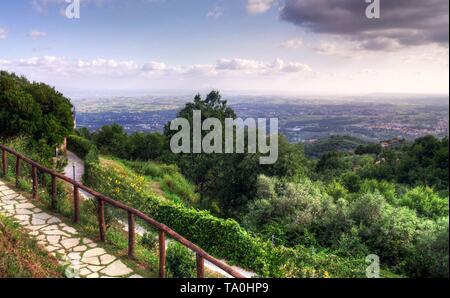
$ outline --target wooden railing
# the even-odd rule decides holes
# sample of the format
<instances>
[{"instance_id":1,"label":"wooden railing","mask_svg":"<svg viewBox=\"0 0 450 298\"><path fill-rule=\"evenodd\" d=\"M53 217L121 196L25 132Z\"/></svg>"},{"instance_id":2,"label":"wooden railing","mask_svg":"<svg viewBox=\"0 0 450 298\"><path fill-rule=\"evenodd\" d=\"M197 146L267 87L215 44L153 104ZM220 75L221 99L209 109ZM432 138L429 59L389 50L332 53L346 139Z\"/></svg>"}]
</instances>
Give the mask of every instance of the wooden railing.
<instances>
[{"instance_id":1,"label":"wooden railing","mask_svg":"<svg viewBox=\"0 0 450 298\"><path fill-rule=\"evenodd\" d=\"M137 217L154 227L159 231L159 277L164 279L166 270L166 234L191 250L196 254L197 278L204 278L204 261L206 260L218 267L232 276L236 278L244 278L244 276L228 265L211 256L199 247L186 239L165 225L157 221L140 211L108 197L91 189L76 181L59 173L52 169L49 169L26 157L0 144L0 148L2 152L2 172L5 177L8 173L8 164L7 153L12 154L16 159L15 170L16 184L18 184L21 173L21 162L25 162L31 166L32 190L32 196L35 201L38 197L38 172L51 175L51 205L52 209L56 209L57 191L57 179L63 180L73 186L73 221L78 224L80 221L80 189L90 194L97 200L98 204L97 213L98 211L99 235L100 241L105 242L105 204L124 210L128 213L128 254L130 258L134 258L135 242L135 218Z\"/></svg>"}]
</instances>

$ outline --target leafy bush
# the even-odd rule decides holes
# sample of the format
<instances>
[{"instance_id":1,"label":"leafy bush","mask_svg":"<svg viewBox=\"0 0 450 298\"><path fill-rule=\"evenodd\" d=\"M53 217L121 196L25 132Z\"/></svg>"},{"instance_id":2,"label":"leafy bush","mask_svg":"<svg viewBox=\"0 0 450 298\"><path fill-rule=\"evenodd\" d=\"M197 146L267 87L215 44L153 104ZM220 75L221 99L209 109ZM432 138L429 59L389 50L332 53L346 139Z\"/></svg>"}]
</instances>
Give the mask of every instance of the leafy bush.
<instances>
[{"instance_id":1,"label":"leafy bush","mask_svg":"<svg viewBox=\"0 0 450 298\"><path fill-rule=\"evenodd\" d=\"M448 216L449 212L449 199L440 197L429 187L420 186L410 190L400 198L399 203L400 205L405 206L417 211L418 215L429 218L439 218L444 216Z\"/></svg>"},{"instance_id":2,"label":"leafy bush","mask_svg":"<svg viewBox=\"0 0 450 298\"><path fill-rule=\"evenodd\" d=\"M43 83L30 82L24 77L19 77L4 71L0 71L0 137L16 137L20 135L30 136L36 143L41 142L52 146L61 144L64 138L72 131L73 127L72 106L69 100L53 88Z\"/></svg>"},{"instance_id":3,"label":"leafy bush","mask_svg":"<svg viewBox=\"0 0 450 298\"><path fill-rule=\"evenodd\" d=\"M166 197L176 202L183 202L190 206L196 205L198 202L198 195L196 194L194 185L189 182L180 172L179 168L175 165L170 165L148 161L144 162L136 161L123 161L124 164L134 170L138 173L149 177L153 180L158 181Z\"/></svg>"},{"instance_id":4,"label":"leafy bush","mask_svg":"<svg viewBox=\"0 0 450 298\"><path fill-rule=\"evenodd\" d=\"M405 265L405 269L412 277L424 277L445 278L449 278L449 217L438 220L435 223L429 222L427 228L422 231L417 238L416 245L417 249L413 251L409 262Z\"/></svg>"},{"instance_id":5,"label":"leafy bush","mask_svg":"<svg viewBox=\"0 0 450 298\"><path fill-rule=\"evenodd\" d=\"M82 137L75 135L71 135L67 137L67 143L68 149L76 154L81 158L84 159L89 152L94 149L95 146L88 140Z\"/></svg>"},{"instance_id":6,"label":"leafy bush","mask_svg":"<svg viewBox=\"0 0 450 298\"><path fill-rule=\"evenodd\" d=\"M222 258L233 264L237 264L255 271L259 276L274 277L288 277L287 271L282 268L290 266L290 274L299 274L298 277L303 276L302 268L308 271L314 272L337 277L350 277L363 276L364 260L348 258L343 258L323 252L310 256L308 250L301 247L295 248L275 247L270 243L254 236L244 229L235 220L218 218L205 211L201 211L169 201L165 201L145 191L141 185L142 179L137 175L129 171L122 173L111 167L102 166L95 162L86 166L89 185L112 198L130 205L144 212L156 220L169 226L180 234L218 258Z\"/></svg>"},{"instance_id":7,"label":"leafy bush","mask_svg":"<svg viewBox=\"0 0 450 298\"><path fill-rule=\"evenodd\" d=\"M176 278L196 278L196 262L193 253L189 249L185 247L181 244L175 241L170 241L167 250L167 261L168 273L171 277Z\"/></svg>"},{"instance_id":8,"label":"leafy bush","mask_svg":"<svg viewBox=\"0 0 450 298\"><path fill-rule=\"evenodd\" d=\"M142 236L141 240L141 244L148 248L148 249L153 250L157 248L159 244L159 241L155 233L147 232Z\"/></svg>"}]
</instances>

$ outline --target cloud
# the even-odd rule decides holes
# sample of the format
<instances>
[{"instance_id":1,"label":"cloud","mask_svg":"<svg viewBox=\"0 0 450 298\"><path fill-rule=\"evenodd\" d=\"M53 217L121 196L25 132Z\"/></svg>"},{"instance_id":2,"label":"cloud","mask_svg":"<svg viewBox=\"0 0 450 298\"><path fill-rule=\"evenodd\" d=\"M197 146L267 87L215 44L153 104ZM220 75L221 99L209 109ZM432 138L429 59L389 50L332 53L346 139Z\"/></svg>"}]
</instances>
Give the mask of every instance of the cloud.
<instances>
[{"instance_id":1,"label":"cloud","mask_svg":"<svg viewBox=\"0 0 450 298\"><path fill-rule=\"evenodd\" d=\"M0 26L0 40L8 38L7 37L8 32L5 28L1 28Z\"/></svg>"},{"instance_id":2,"label":"cloud","mask_svg":"<svg viewBox=\"0 0 450 298\"><path fill-rule=\"evenodd\" d=\"M126 61L121 61L113 59L98 58L90 60L80 59L70 59L65 57L51 56L44 56L40 57L34 57L12 61L2 61L1 64L8 67L11 70L26 71L47 72L58 75L71 76L69 75L120 77L127 76L131 77L140 76L159 76L176 77L180 75L215 76L219 74L225 74L233 76L246 75L263 76L293 73L311 72L311 68L307 65L299 62L286 62L280 59L276 59L272 62L268 62L235 58L233 59L219 59L215 63L209 64L178 65L168 66L166 63L153 61L148 63L139 64L132 60Z\"/></svg>"},{"instance_id":3,"label":"cloud","mask_svg":"<svg viewBox=\"0 0 450 298\"><path fill-rule=\"evenodd\" d=\"M32 30L28 35L28 36L33 38L34 39L42 38L47 37L47 32L36 30Z\"/></svg>"},{"instance_id":4,"label":"cloud","mask_svg":"<svg viewBox=\"0 0 450 298\"><path fill-rule=\"evenodd\" d=\"M247 11L252 14L259 14L264 13L267 11L275 4L276 0L248 0L247 3Z\"/></svg>"},{"instance_id":5,"label":"cloud","mask_svg":"<svg viewBox=\"0 0 450 298\"><path fill-rule=\"evenodd\" d=\"M347 39L359 42L362 47L368 50L391 50L403 47L430 44L437 44L448 46L449 4L448 0L397 0L381 1L381 19L369 19L364 15L368 4L364 1L346 0L286 0L280 12L280 18L315 33L325 34L343 37Z\"/></svg>"},{"instance_id":6,"label":"cloud","mask_svg":"<svg viewBox=\"0 0 450 298\"><path fill-rule=\"evenodd\" d=\"M215 7L208 11L207 16L209 18L217 19L223 15L223 9L219 6L215 6Z\"/></svg>"},{"instance_id":7,"label":"cloud","mask_svg":"<svg viewBox=\"0 0 450 298\"><path fill-rule=\"evenodd\" d=\"M144 71L161 71L167 69L167 67L165 63L159 62L149 62L151 63L146 63L140 68Z\"/></svg>"},{"instance_id":8,"label":"cloud","mask_svg":"<svg viewBox=\"0 0 450 298\"><path fill-rule=\"evenodd\" d=\"M302 39L298 38L296 39L291 39L284 42L280 44L281 47L289 49L298 49L303 47L304 43L304 42Z\"/></svg>"},{"instance_id":9,"label":"cloud","mask_svg":"<svg viewBox=\"0 0 450 298\"><path fill-rule=\"evenodd\" d=\"M282 72L288 73L308 71L311 71L311 68L307 65L302 63L296 62L286 62L280 59L277 59L271 63L253 60L241 59L236 58L234 59L219 59L216 64L216 69L219 70L237 71L241 71L249 73L262 74L274 74Z\"/></svg>"}]
</instances>

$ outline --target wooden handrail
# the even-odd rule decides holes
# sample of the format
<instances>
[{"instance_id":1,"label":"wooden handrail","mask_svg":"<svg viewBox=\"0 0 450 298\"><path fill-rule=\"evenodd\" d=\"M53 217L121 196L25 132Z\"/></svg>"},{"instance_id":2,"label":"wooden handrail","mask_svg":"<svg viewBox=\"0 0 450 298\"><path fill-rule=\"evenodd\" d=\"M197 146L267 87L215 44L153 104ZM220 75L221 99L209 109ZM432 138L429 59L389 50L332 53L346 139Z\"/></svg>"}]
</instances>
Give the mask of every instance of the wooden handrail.
<instances>
[{"instance_id":1,"label":"wooden handrail","mask_svg":"<svg viewBox=\"0 0 450 298\"><path fill-rule=\"evenodd\" d=\"M232 276L236 278L246 278L241 274L230 266L222 262L210 255L202 249L165 225L157 221L140 211L123 203L112 199L52 169L47 168L19 153L1 144L0 148L2 152L2 164L3 174L6 175L8 170L7 163L7 152L16 157L16 175L20 175L20 163L22 161L28 164L32 167L33 189L33 200L37 197L38 192L37 171L44 173L50 174L52 178L52 207L56 207L56 182L58 178L72 185L74 190L74 220L77 224L80 218L79 199L79 191L82 190L88 193L97 199L98 203L98 215L100 240L105 242L105 228L104 209L105 203L122 210L126 211L128 215L128 228L129 246L128 250L130 258L133 256L135 243L135 217L139 218L159 230L160 275L161 278L165 277L165 261L166 257L165 246L165 237L168 235L183 245L191 250L196 254L197 272L197 277L201 278L204 274L204 260L208 261ZM16 176L16 179L20 178Z\"/></svg>"}]
</instances>

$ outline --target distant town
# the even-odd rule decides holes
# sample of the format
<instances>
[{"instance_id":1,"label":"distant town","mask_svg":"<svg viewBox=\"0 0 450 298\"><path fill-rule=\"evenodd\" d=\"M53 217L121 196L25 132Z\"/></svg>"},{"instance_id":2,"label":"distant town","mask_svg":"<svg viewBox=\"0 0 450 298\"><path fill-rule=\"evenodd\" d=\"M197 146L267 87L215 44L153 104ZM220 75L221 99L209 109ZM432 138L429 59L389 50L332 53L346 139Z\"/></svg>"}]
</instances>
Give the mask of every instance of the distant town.
<instances>
[{"instance_id":1,"label":"distant town","mask_svg":"<svg viewBox=\"0 0 450 298\"><path fill-rule=\"evenodd\" d=\"M230 104L241 118L272 117L278 118L280 122L280 131L292 143L314 143L321 139L335 135L347 135L371 142L377 142L397 138L412 140L425 135L433 135L441 138L449 134L449 108L447 99L425 98L421 99L407 100L402 98L391 101L395 103L376 103L366 97L359 101L355 99L343 101L319 100L295 100L291 98L249 97L234 97L230 98ZM131 98L121 97L97 99L78 99L73 101L76 108L77 127L85 127L92 131L98 130L102 126L117 123L123 126L127 132L131 133L139 131L151 132L156 131L162 131L165 125L176 117L178 110L192 99L184 95L184 97L149 97Z\"/></svg>"}]
</instances>

